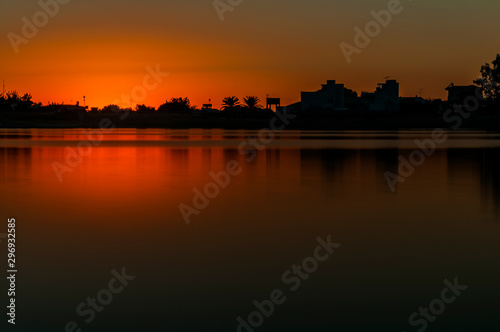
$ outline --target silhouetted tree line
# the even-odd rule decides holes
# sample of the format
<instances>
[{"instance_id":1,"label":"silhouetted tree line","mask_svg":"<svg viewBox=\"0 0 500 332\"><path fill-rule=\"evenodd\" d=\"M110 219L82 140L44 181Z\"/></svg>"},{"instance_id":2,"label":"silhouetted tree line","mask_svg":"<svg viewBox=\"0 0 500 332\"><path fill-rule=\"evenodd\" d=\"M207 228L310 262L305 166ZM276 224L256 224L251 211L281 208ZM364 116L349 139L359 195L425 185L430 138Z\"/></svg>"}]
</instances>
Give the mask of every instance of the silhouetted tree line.
<instances>
[{"instance_id":1,"label":"silhouetted tree line","mask_svg":"<svg viewBox=\"0 0 500 332\"><path fill-rule=\"evenodd\" d=\"M5 111L25 110L33 106L34 104L31 99L32 99L32 95L27 93L21 96L16 90L12 91L9 91L4 94L2 91L0 94L0 110Z\"/></svg>"},{"instance_id":2,"label":"silhouetted tree line","mask_svg":"<svg viewBox=\"0 0 500 332\"><path fill-rule=\"evenodd\" d=\"M497 54L496 59L490 64L488 63L481 67L481 77L473 82L480 87L486 99L486 105L493 109L497 110L500 105L500 54ZM61 111L62 104L52 103L42 107L41 103L35 104L32 100L32 95L28 93L21 95L16 91L11 91L4 93L0 93L0 111ZM271 110L263 108L260 104L260 99L255 96L245 96L241 102L239 98L235 96L228 96L223 98L220 113L235 116L241 115L244 116L261 115L270 114ZM200 111L208 111L205 109L199 109L194 105L192 105L188 97L177 97L166 101L156 109L153 107L142 104L136 106L135 110L137 113L150 114L154 113L173 114L188 114ZM418 112L439 113L443 108L444 103L438 99L420 99L416 98L402 98L400 104L402 112ZM357 92L345 87L344 92L345 107L352 110L361 110L366 107L358 96ZM120 111L121 108L117 105L111 104L97 111L107 113Z\"/></svg>"},{"instance_id":3,"label":"silhouetted tree line","mask_svg":"<svg viewBox=\"0 0 500 332\"><path fill-rule=\"evenodd\" d=\"M199 109L194 105L192 105L190 99L187 97L178 97L176 98L172 98L161 105L157 109L153 107L142 104L138 104L135 108L136 113L149 114L156 113L171 114L191 114L189 113L205 110L203 109ZM260 99L255 96L248 96L243 99L243 104L241 104L238 97L234 96L224 97L222 104L220 111L234 114L237 113L242 113L242 114L250 112L265 111L260 104ZM111 104L104 107L101 111L107 113L116 112L121 109L118 105Z\"/></svg>"},{"instance_id":4,"label":"silhouetted tree line","mask_svg":"<svg viewBox=\"0 0 500 332\"><path fill-rule=\"evenodd\" d=\"M159 106L158 111L160 113L189 113L196 110L196 106L191 105L189 98L185 97L181 97L177 98L173 98L163 104Z\"/></svg>"},{"instance_id":5,"label":"silhouetted tree line","mask_svg":"<svg viewBox=\"0 0 500 332\"><path fill-rule=\"evenodd\" d=\"M474 81L475 84L481 87L483 93L487 100L496 104L500 104L500 54L497 54L496 58L491 64L487 63L481 67L481 78Z\"/></svg>"},{"instance_id":6,"label":"silhouetted tree line","mask_svg":"<svg viewBox=\"0 0 500 332\"><path fill-rule=\"evenodd\" d=\"M222 106L220 110L210 109L210 111L220 111L222 115L224 113L232 115L239 114L245 115L254 114L256 115L271 112L271 111L263 108L260 104L260 99L255 96L247 96L243 99L243 103L241 103L239 98L235 96L227 96L222 101ZM172 98L161 105L156 109L153 107L142 104L138 104L135 108L136 113L148 114L156 113L169 114L188 114L201 111L206 111L206 109L199 109L194 105L192 105L190 99L187 97L179 97L175 98ZM104 107L101 111L107 113L116 112L120 109L119 106L111 104Z\"/></svg>"}]
</instances>

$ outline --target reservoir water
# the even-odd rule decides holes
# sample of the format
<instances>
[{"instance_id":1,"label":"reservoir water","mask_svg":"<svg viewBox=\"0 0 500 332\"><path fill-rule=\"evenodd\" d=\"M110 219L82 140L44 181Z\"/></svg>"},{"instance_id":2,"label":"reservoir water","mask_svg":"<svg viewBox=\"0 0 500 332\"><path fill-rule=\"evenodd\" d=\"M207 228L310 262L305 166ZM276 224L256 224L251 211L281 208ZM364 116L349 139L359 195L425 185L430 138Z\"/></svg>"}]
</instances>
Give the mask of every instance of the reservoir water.
<instances>
[{"instance_id":1,"label":"reservoir water","mask_svg":"<svg viewBox=\"0 0 500 332\"><path fill-rule=\"evenodd\" d=\"M424 155L422 162L391 187L386 176L390 173L400 177L400 164L419 149L416 140L429 142L432 132L338 132L284 131L272 137L259 137L258 131L236 130L202 130L118 129L92 133L84 129L0 129L0 220L16 219L17 301L17 326L18 330L63 331L74 322L84 331L385 331L416 331L426 326L426 331L486 331L497 325L500 289L500 134L487 132L448 132L446 140ZM6 271L7 239L0 237L3 267ZM445 292L449 303L442 299L443 290L455 282L466 287ZM123 271L131 278L120 283L115 276ZM87 298L99 297L96 309L87 303ZM430 307L427 319L418 310ZM273 302L272 291L280 297ZM0 285L7 291L7 280Z\"/></svg>"}]
</instances>

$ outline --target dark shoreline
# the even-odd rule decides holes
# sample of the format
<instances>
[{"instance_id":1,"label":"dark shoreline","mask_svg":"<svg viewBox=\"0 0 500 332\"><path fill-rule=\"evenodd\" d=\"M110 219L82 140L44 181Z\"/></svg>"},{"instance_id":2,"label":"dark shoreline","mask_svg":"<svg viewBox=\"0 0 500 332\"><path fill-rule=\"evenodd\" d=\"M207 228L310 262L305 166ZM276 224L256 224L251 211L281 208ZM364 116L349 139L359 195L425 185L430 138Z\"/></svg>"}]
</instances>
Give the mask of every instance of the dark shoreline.
<instances>
[{"instance_id":1,"label":"dark shoreline","mask_svg":"<svg viewBox=\"0 0 500 332\"><path fill-rule=\"evenodd\" d=\"M447 129L474 130L500 130L500 112L486 111L477 111L467 119L457 115L451 120L445 121L443 114L386 113L348 112L333 114L299 115L284 125L282 120L270 121L275 117L281 118L276 114L249 116L229 116L225 114L144 114L132 112L128 114L122 113L46 114L39 114L31 112L11 113L0 113L0 128L13 129L52 129L101 128L103 123L110 128L163 129L230 129L255 130L272 127L272 122L284 130L420 130L440 128Z\"/></svg>"}]
</instances>

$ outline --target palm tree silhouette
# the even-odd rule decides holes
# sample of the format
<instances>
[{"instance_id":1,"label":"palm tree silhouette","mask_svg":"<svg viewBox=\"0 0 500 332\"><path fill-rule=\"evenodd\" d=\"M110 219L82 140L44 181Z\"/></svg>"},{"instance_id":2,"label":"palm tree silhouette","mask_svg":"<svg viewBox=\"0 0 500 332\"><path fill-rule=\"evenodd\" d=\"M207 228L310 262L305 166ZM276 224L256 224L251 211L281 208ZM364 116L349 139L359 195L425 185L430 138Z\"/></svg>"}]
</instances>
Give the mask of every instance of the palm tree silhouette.
<instances>
[{"instance_id":1,"label":"palm tree silhouette","mask_svg":"<svg viewBox=\"0 0 500 332\"><path fill-rule=\"evenodd\" d=\"M253 110L253 109L260 108L258 105L260 101L260 100L258 97L254 96L248 96L244 98L244 103L248 109Z\"/></svg>"},{"instance_id":2,"label":"palm tree silhouette","mask_svg":"<svg viewBox=\"0 0 500 332\"><path fill-rule=\"evenodd\" d=\"M239 98L235 96L231 96L229 97L225 97L223 100L222 104L222 108L223 110L227 110L234 109L240 106Z\"/></svg>"}]
</instances>

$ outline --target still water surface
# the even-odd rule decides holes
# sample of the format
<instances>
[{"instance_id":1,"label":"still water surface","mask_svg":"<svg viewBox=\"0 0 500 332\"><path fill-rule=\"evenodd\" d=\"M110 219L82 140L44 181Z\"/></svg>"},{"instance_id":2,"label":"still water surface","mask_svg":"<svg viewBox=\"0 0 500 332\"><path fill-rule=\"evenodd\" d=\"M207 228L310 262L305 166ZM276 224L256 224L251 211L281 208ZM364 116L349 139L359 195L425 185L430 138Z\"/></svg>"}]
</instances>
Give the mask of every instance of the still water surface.
<instances>
[{"instance_id":1,"label":"still water surface","mask_svg":"<svg viewBox=\"0 0 500 332\"><path fill-rule=\"evenodd\" d=\"M272 291L280 288L286 298L256 331L415 331L422 326L410 326L408 317L440 296L446 278L469 287L428 326L428 331L488 331L497 326L500 289L500 134L479 132L454 132L395 191L391 191L383 174L387 172L398 173L398 157L408 158L416 147L414 141L431 138L431 132L283 132L261 150L237 150L241 143L256 138L256 131L196 130L145 130L123 129L105 132L80 161L71 154L80 142L88 140L85 130L1 130L0 135L0 218L6 222L11 216L17 219L18 300L17 330L64 331L67 321L74 321L85 331L237 331L239 315L246 320L255 307L251 302L268 300ZM79 304L108 286L112 269L122 270L137 277L88 324L75 312ZM186 225L178 204L193 205L194 189L202 190L213 180L209 172L219 173L236 160L242 173L231 177L230 182L199 214L190 216L191 225ZM318 237L329 237L341 246L294 290L281 279L285 272L314 254ZM69 167L64 174L55 174L54 165Z\"/></svg>"}]
</instances>

